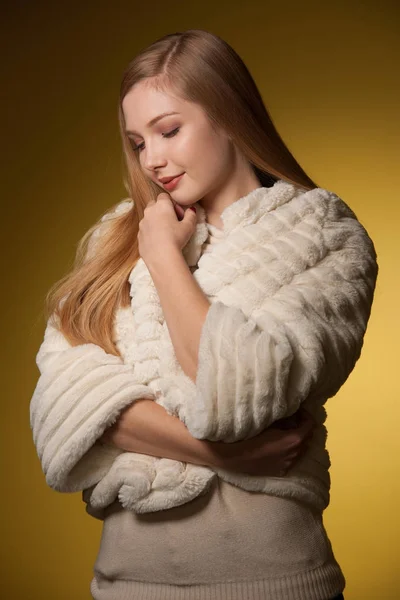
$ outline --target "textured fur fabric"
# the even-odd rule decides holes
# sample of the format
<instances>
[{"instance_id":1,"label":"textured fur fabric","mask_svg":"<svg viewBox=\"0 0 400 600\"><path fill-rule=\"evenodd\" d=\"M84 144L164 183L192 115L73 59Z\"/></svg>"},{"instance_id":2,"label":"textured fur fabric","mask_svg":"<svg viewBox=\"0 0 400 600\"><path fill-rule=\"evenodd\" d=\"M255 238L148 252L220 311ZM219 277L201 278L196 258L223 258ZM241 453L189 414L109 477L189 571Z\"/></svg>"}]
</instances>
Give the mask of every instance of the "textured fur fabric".
<instances>
[{"instance_id":1,"label":"textured fur fabric","mask_svg":"<svg viewBox=\"0 0 400 600\"><path fill-rule=\"evenodd\" d=\"M326 448L325 401L336 394L350 374L360 356L372 304L378 269L374 244L350 207L332 192L319 187L307 192L281 179L270 188L259 187L227 207L222 214L224 238L208 253L201 253L208 234L204 210L197 203L198 225L183 252L195 278L211 303L201 334L196 384L186 376L177 361L154 283L141 257L130 273L131 306L118 310L115 316L114 338L122 358L110 355L93 343L72 347L50 321L36 359L41 374L31 401L31 423L34 439L48 485L59 491L83 491L90 513L101 518L101 510L118 498L124 507L141 513L165 509L188 502L208 490L213 478L217 476L244 489L295 498L322 510L329 504L330 460ZM129 452L100 443L98 439L125 407L140 397L152 398L173 415L180 417L195 438L231 442L253 437L275 421L295 413L301 404L310 411L318 423L310 448L285 477L252 476ZM104 221L132 208L132 200L123 201L114 213L104 216ZM89 252L95 252L101 228L93 236Z\"/></svg>"}]
</instances>

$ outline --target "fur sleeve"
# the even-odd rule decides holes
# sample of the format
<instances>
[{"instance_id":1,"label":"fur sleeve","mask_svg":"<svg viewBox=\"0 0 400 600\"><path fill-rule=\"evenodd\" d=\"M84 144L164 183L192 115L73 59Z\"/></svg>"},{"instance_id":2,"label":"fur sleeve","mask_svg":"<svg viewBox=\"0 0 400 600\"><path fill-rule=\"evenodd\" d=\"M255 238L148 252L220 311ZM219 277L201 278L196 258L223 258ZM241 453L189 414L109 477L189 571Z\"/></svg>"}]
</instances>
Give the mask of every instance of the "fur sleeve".
<instances>
[{"instance_id":1,"label":"fur sleeve","mask_svg":"<svg viewBox=\"0 0 400 600\"><path fill-rule=\"evenodd\" d=\"M188 396L184 422L193 436L200 439L232 441L254 436L276 420L293 414L305 400L322 404L337 393L353 369L360 355L372 304L378 269L374 244L347 204L332 193L322 233L323 241L316 235L313 247L322 254L315 265L295 275L289 283L281 286L273 296L265 299L261 308L248 317L240 308L228 306L218 300L212 303L201 332L196 381L196 393ZM298 247L292 255L294 261L301 247L301 240Z\"/></svg>"},{"instance_id":2,"label":"fur sleeve","mask_svg":"<svg viewBox=\"0 0 400 600\"><path fill-rule=\"evenodd\" d=\"M81 490L96 483L105 475L116 458L123 451L98 441L107 427L115 422L123 409L142 397L155 398L149 387L135 382L132 366L123 364L121 358L107 353L97 345L90 343L72 347L58 329L48 322L36 360L40 373L30 404L30 421L35 445L48 485L57 491L70 492Z\"/></svg>"}]
</instances>

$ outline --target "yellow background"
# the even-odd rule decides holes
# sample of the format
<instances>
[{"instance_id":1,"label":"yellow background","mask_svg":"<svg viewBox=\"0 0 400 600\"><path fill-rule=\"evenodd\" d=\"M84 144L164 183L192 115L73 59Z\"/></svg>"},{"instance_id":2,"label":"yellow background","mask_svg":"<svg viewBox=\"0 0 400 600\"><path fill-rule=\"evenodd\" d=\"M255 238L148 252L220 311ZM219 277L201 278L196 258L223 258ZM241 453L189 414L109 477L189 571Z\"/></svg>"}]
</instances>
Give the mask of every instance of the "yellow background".
<instances>
[{"instance_id":1,"label":"yellow background","mask_svg":"<svg viewBox=\"0 0 400 600\"><path fill-rule=\"evenodd\" d=\"M101 523L86 514L80 494L64 495L47 488L29 428L29 403L39 375L34 360L43 336L42 306L46 291L71 267L77 242L102 211L125 196L117 118L117 101L122 70L140 49L166 33L193 28L204 28L225 38L243 58L252 73L282 137L307 173L321 186L337 193L351 206L375 242L380 270L374 304L361 358L343 388L327 405L332 484L330 505L323 515L336 557L347 579L345 600L393 600L399 597L399 421L400 417L398 347L399 337L399 183L399 77L398 73L399 23L395 1L285 2L162 2L23 2L15 0L4 6L2 21L2 141L2 254L4 269L2 280L3 354L3 383L1 433L3 470L2 501L2 597L9 599L90 600L89 586L101 532Z\"/></svg>"}]
</instances>

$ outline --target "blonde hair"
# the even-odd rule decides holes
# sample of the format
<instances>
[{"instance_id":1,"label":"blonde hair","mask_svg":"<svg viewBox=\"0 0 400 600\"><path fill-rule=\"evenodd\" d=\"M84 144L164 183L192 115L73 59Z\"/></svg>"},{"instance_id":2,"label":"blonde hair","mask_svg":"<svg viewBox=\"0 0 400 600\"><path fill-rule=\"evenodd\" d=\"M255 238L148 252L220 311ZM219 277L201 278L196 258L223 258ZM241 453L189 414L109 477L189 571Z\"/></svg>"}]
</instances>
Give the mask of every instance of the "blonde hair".
<instances>
[{"instance_id":1,"label":"blonde hair","mask_svg":"<svg viewBox=\"0 0 400 600\"><path fill-rule=\"evenodd\" d=\"M261 184L269 187L279 178L308 190L317 186L306 174L289 151L276 130L255 83L243 61L229 44L216 35L202 29L191 29L184 31L165 35L140 52L129 64L123 74L119 97L118 116L126 173L124 184L131 200L128 210L118 211L116 205L88 230L78 244L73 270L52 286L46 297L45 306L46 319L52 318L72 346L93 342L111 354L120 355L113 341L113 322L116 308L128 306L130 301L128 276L139 258L137 238L139 227L147 203L160 194L160 188L143 173L138 157L126 133L122 101L135 84L142 81L158 90L168 91L187 101L199 104L208 116L212 127L221 128L230 135L232 141L248 160ZM95 251L89 252L91 242L97 237ZM102 235L97 235L101 226ZM229 97L229 111L226 101Z\"/></svg>"}]
</instances>

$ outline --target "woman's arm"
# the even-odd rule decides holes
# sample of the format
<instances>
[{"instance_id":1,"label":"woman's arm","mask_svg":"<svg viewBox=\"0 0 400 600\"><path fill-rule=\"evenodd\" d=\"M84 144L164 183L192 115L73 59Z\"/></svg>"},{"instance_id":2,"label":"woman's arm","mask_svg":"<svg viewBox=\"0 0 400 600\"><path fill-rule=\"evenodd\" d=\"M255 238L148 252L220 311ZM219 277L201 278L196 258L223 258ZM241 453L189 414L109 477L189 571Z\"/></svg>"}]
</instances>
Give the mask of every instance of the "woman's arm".
<instances>
[{"instance_id":1,"label":"woman's arm","mask_svg":"<svg viewBox=\"0 0 400 600\"><path fill-rule=\"evenodd\" d=\"M307 412L300 409L296 415L277 422L257 436L247 440L232 443L216 442L194 438L179 418L169 415L162 406L151 400L145 399L137 401L122 412L116 424L107 429L100 440L123 450L163 458L168 458L188 463L219 468L255 475L282 476L297 461L307 448L315 426L314 421Z\"/></svg>"},{"instance_id":2,"label":"woman's arm","mask_svg":"<svg viewBox=\"0 0 400 600\"><path fill-rule=\"evenodd\" d=\"M175 248L170 248L147 265L160 299L160 302L177 359L186 375L195 382L196 378L200 336L203 325L210 307L210 302L193 276L182 252ZM179 302L177 302L177 290L179 290Z\"/></svg>"},{"instance_id":3,"label":"woman's arm","mask_svg":"<svg viewBox=\"0 0 400 600\"><path fill-rule=\"evenodd\" d=\"M149 455L161 458L168 458L184 462L206 466L222 466L222 460L225 455L224 448L227 445L222 442L211 442L194 438L179 418L168 414L164 408L151 399L140 399L122 411L116 423L108 428L100 439L100 441L126 451Z\"/></svg>"}]
</instances>

